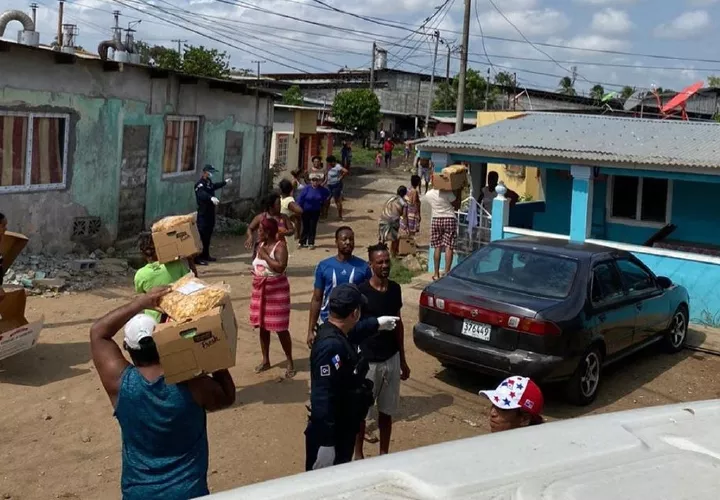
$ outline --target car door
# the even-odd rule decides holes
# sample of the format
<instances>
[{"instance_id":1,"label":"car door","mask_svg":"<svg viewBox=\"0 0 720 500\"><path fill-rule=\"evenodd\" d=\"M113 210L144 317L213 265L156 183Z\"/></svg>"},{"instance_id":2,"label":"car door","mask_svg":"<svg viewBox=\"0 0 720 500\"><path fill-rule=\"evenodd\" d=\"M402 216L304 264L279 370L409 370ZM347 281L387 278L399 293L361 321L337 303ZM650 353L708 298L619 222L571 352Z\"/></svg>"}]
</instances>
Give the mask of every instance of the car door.
<instances>
[{"instance_id":1,"label":"car door","mask_svg":"<svg viewBox=\"0 0 720 500\"><path fill-rule=\"evenodd\" d=\"M616 258L616 263L629 299L632 300L638 312L635 328L635 336L633 343L643 342L665 330L669 323L672 312L670 308L670 301L664 289L658 285L654 276L644 265L631 256Z\"/></svg>"},{"instance_id":2,"label":"car door","mask_svg":"<svg viewBox=\"0 0 720 500\"><path fill-rule=\"evenodd\" d=\"M632 345L636 318L636 309L633 303L629 302L619 273L613 261L607 260L596 263L593 267L591 275L590 292L590 305L588 317L591 329L604 338L608 356L616 354Z\"/></svg>"}]
</instances>

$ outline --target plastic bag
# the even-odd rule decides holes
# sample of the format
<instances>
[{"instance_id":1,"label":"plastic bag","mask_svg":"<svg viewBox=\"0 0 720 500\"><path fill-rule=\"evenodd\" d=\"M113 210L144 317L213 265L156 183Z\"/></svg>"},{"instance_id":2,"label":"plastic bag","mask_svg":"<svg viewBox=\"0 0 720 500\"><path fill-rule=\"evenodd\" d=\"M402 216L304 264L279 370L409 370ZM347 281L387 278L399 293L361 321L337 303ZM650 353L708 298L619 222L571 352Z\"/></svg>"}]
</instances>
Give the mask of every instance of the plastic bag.
<instances>
[{"instance_id":1,"label":"plastic bag","mask_svg":"<svg viewBox=\"0 0 720 500\"><path fill-rule=\"evenodd\" d=\"M183 224L192 223L196 223L196 213L192 213L185 215L169 216L164 218L153 224L151 228L152 232L165 232L170 230L175 227Z\"/></svg>"},{"instance_id":2,"label":"plastic bag","mask_svg":"<svg viewBox=\"0 0 720 500\"><path fill-rule=\"evenodd\" d=\"M195 277L190 273L173 284L171 288L171 292L162 297L159 304L160 308L174 321L182 321L206 312L216 307L229 298L230 292L230 286L223 283L214 284L210 285Z\"/></svg>"}]
</instances>

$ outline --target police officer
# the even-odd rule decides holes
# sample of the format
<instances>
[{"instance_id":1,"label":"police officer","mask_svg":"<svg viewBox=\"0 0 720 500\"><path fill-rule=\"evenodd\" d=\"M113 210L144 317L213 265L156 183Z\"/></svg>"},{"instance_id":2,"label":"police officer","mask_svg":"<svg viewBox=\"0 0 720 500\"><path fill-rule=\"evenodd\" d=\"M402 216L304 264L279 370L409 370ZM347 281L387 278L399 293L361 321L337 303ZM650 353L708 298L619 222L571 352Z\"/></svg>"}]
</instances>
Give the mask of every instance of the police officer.
<instances>
[{"instance_id":1,"label":"police officer","mask_svg":"<svg viewBox=\"0 0 720 500\"><path fill-rule=\"evenodd\" d=\"M359 322L362 307L366 299L354 284L342 284L333 289L329 297L329 318L319 329L312 347L310 360L311 380L311 404L310 417L306 431L306 470L317 469L352 461L355 437L373 402L372 382L365 378L368 368L355 347L363 337L373 334L379 330L392 331L398 319L394 317L367 318Z\"/></svg>"},{"instance_id":2,"label":"police officer","mask_svg":"<svg viewBox=\"0 0 720 500\"><path fill-rule=\"evenodd\" d=\"M208 164L203 169L202 178L195 184L195 192L198 209L197 210L197 224L203 247L202 252L195 260L196 264L201 265L206 265L210 262L214 262L218 259L211 257L209 251L211 239L215 224L215 207L219 204L219 200L215 195L215 190L220 189L233 181L229 178L218 183L213 183L211 179L212 175L218 171L213 166Z\"/></svg>"}]
</instances>

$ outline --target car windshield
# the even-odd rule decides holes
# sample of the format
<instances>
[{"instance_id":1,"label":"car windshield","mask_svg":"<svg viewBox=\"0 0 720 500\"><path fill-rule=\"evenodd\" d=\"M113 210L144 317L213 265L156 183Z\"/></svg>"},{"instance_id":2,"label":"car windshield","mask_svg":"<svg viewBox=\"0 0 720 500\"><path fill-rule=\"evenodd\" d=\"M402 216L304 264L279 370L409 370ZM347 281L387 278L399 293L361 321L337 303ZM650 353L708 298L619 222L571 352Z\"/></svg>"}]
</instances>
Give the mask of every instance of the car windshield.
<instances>
[{"instance_id":1,"label":"car windshield","mask_svg":"<svg viewBox=\"0 0 720 500\"><path fill-rule=\"evenodd\" d=\"M476 282L480 284L547 298L566 298L570 292L578 267L577 261L564 257L555 256L523 249L489 246L474 253L460 263L452 272L452 276Z\"/></svg>"}]
</instances>

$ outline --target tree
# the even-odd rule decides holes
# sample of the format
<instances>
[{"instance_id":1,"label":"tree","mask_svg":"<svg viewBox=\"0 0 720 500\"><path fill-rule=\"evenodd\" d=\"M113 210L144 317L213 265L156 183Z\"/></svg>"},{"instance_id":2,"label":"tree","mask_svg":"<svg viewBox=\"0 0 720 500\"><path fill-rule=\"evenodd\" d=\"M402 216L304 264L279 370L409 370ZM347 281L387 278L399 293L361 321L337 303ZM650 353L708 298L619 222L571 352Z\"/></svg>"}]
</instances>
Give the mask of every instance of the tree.
<instances>
[{"instance_id":1,"label":"tree","mask_svg":"<svg viewBox=\"0 0 720 500\"><path fill-rule=\"evenodd\" d=\"M605 90L603 86L599 84L595 84L592 88L590 92L590 97L597 100L602 100L605 95Z\"/></svg>"},{"instance_id":2,"label":"tree","mask_svg":"<svg viewBox=\"0 0 720 500\"><path fill-rule=\"evenodd\" d=\"M337 94L334 100L332 108L332 114L337 124L346 130L353 132L360 136L364 136L369 132L375 129L381 118L379 99L374 92L368 89L354 89Z\"/></svg>"},{"instance_id":3,"label":"tree","mask_svg":"<svg viewBox=\"0 0 720 500\"><path fill-rule=\"evenodd\" d=\"M221 52L216 49L207 49L202 46L185 45L182 66L182 71L189 74L198 76L216 78L224 78L228 76L230 72L229 58L227 52Z\"/></svg>"},{"instance_id":4,"label":"tree","mask_svg":"<svg viewBox=\"0 0 720 500\"><path fill-rule=\"evenodd\" d=\"M297 85L293 85L284 92L282 96L282 100L283 104L292 105L303 105L304 99L299 86Z\"/></svg>"},{"instance_id":5,"label":"tree","mask_svg":"<svg viewBox=\"0 0 720 500\"><path fill-rule=\"evenodd\" d=\"M560 80L558 89L559 93L570 96L574 96L577 94L574 88L574 83L572 77L566 76Z\"/></svg>"},{"instance_id":6,"label":"tree","mask_svg":"<svg viewBox=\"0 0 720 500\"><path fill-rule=\"evenodd\" d=\"M707 85L710 87L720 87L720 77L716 76L708 76L707 81Z\"/></svg>"},{"instance_id":7,"label":"tree","mask_svg":"<svg viewBox=\"0 0 720 500\"><path fill-rule=\"evenodd\" d=\"M630 86L624 86L620 94L623 99L628 99L631 95L635 93L635 88Z\"/></svg>"},{"instance_id":8,"label":"tree","mask_svg":"<svg viewBox=\"0 0 720 500\"><path fill-rule=\"evenodd\" d=\"M508 87L515 87L515 79L510 73L502 71L504 72L498 72L495 76L494 80L495 84Z\"/></svg>"},{"instance_id":9,"label":"tree","mask_svg":"<svg viewBox=\"0 0 720 500\"><path fill-rule=\"evenodd\" d=\"M488 81L476 71L472 69L468 69L466 74L464 106L465 110L475 110L484 109L486 96L487 94L488 108L492 108L496 102L498 97L498 92L496 88L491 85L488 89ZM445 81L438 85L433 106L433 110L454 110L456 107L459 82L458 76L455 76L449 85Z\"/></svg>"}]
</instances>

